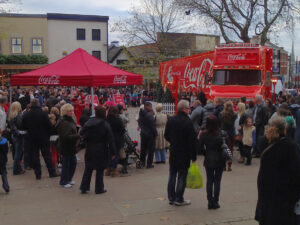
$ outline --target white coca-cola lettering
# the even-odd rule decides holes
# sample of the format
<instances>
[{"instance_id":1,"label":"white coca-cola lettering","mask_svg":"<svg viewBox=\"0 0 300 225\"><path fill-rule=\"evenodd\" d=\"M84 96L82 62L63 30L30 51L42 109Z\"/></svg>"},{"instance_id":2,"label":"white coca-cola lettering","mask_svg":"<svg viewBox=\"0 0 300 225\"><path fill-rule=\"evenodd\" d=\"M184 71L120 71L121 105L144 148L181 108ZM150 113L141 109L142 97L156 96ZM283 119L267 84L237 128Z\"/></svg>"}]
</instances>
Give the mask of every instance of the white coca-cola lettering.
<instances>
[{"instance_id":1,"label":"white coca-cola lettering","mask_svg":"<svg viewBox=\"0 0 300 225\"><path fill-rule=\"evenodd\" d=\"M242 55L236 55L230 54L228 55L228 59L229 61L236 60L245 60L246 59L244 54Z\"/></svg>"},{"instance_id":2,"label":"white coca-cola lettering","mask_svg":"<svg viewBox=\"0 0 300 225\"><path fill-rule=\"evenodd\" d=\"M42 75L38 80L38 84L51 85L58 85L59 83L59 81L60 77L55 75Z\"/></svg>"},{"instance_id":3,"label":"white coca-cola lettering","mask_svg":"<svg viewBox=\"0 0 300 225\"><path fill-rule=\"evenodd\" d=\"M181 76L181 72L179 71L175 71L177 72L172 71L172 67L171 65L168 69L167 78L168 81L172 82L173 80L173 76Z\"/></svg>"},{"instance_id":4,"label":"white coca-cola lettering","mask_svg":"<svg viewBox=\"0 0 300 225\"><path fill-rule=\"evenodd\" d=\"M188 87L194 88L198 87L205 88L205 86L206 86L204 82L205 80L205 72L209 72L207 73L210 74L212 68L213 62L209 59L204 59L199 67L193 67L191 68L190 62L187 63L184 74L184 80L183 84L184 88L190 88Z\"/></svg>"},{"instance_id":5,"label":"white coca-cola lettering","mask_svg":"<svg viewBox=\"0 0 300 225\"><path fill-rule=\"evenodd\" d=\"M114 78L113 83L116 84L126 84L127 78L127 76L126 75L120 76L116 75Z\"/></svg>"}]
</instances>

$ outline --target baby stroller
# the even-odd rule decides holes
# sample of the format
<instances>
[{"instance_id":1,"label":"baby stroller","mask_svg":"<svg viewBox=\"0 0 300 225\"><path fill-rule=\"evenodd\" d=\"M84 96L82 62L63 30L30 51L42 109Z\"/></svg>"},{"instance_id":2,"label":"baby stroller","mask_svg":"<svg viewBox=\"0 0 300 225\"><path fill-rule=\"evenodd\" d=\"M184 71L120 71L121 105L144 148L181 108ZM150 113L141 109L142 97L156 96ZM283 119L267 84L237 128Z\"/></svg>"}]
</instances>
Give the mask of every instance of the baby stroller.
<instances>
[{"instance_id":1,"label":"baby stroller","mask_svg":"<svg viewBox=\"0 0 300 225\"><path fill-rule=\"evenodd\" d=\"M127 166L134 163L136 164L136 168L141 169L142 167L142 163L140 160L140 154L137 141L132 141L131 137L129 136L128 132L125 132L124 137L124 146L126 157L123 161L122 163L123 167L121 171L123 173L128 173L127 168L129 167Z\"/></svg>"}]
</instances>

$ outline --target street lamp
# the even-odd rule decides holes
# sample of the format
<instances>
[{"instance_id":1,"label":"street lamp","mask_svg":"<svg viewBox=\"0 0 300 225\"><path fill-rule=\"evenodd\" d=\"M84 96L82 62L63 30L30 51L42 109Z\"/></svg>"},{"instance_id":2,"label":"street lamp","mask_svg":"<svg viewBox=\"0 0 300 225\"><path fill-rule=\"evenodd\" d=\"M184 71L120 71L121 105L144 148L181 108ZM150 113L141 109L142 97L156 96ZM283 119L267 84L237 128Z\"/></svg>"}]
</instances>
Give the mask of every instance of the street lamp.
<instances>
[{"instance_id":1,"label":"street lamp","mask_svg":"<svg viewBox=\"0 0 300 225\"><path fill-rule=\"evenodd\" d=\"M277 78L272 78L271 81L273 85L273 91L272 100L274 104L275 101L275 87L278 80Z\"/></svg>"}]
</instances>

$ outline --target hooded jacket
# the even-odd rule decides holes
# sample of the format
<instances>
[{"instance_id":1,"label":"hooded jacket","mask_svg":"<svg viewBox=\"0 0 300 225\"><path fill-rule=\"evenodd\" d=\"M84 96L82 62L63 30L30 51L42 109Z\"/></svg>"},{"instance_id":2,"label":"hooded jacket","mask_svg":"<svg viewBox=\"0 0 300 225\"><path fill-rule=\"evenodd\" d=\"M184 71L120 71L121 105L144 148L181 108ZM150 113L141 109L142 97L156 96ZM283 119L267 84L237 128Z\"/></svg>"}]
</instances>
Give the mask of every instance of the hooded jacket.
<instances>
[{"instance_id":1,"label":"hooded jacket","mask_svg":"<svg viewBox=\"0 0 300 225\"><path fill-rule=\"evenodd\" d=\"M209 115L214 114L216 106L212 101L210 104L209 102L206 106L205 104L204 111L205 112L201 115L203 115L201 128L202 130L206 129L206 120Z\"/></svg>"},{"instance_id":2,"label":"hooded jacket","mask_svg":"<svg viewBox=\"0 0 300 225\"><path fill-rule=\"evenodd\" d=\"M116 150L113 133L111 128L109 124L106 120L100 118L94 117L86 122L84 126L80 131L80 135L84 137L87 143L87 146L85 155L85 159L86 167L94 169L98 169L102 168L103 169L107 167L110 160L110 156L116 155Z\"/></svg>"}]
</instances>

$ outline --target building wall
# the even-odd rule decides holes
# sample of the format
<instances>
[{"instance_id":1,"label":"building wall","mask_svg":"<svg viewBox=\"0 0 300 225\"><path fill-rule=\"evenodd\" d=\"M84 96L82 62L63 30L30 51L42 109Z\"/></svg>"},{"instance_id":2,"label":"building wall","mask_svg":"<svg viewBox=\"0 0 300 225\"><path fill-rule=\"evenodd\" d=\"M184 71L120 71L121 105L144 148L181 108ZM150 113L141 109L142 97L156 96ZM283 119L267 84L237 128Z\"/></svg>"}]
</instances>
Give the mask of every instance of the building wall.
<instances>
[{"instance_id":1,"label":"building wall","mask_svg":"<svg viewBox=\"0 0 300 225\"><path fill-rule=\"evenodd\" d=\"M107 22L83 21L57 20L50 19L48 22L48 37L49 59L49 64L60 59L64 56L65 53L69 54L78 48L82 48L92 55L92 51L101 51L101 60L107 63L107 46L108 42L107 37ZM92 29L101 29L101 41L92 41ZM85 28L86 40L77 40L77 28Z\"/></svg>"},{"instance_id":2,"label":"building wall","mask_svg":"<svg viewBox=\"0 0 300 225\"><path fill-rule=\"evenodd\" d=\"M130 58L127 52L126 54L126 51L122 50L124 51L120 51L122 52L116 57L112 63L109 63L114 66L120 66L118 65L117 65L117 61L120 60L128 60L129 62Z\"/></svg>"},{"instance_id":3,"label":"building wall","mask_svg":"<svg viewBox=\"0 0 300 225\"><path fill-rule=\"evenodd\" d=\"M280 74L283 75L287 75L288 73L288 53L286 52L281 52L280 55Z\"/></svg>"},{"instance_id":4,"label":"building wall","mask_svg":"<svg viewBox=\"0 0 300 225\"><path fill-rule=\"evenodd\" d=\"M0 53L6 55L11 55L11 37L22 37L22 54L32 54L32 38L42 38L43 51L42 55L48 55L48 51L47 44L48 40L47 35L48 31L47 26L47 19L45 15L39 16L35 15L31 17L29 16L6 16L2 15L0 18Z\"/></svg>"},{"instance_id":5,"label":"building wall","mask_svg":"<svg viewBox=\"0 0 300 225\"><path fill-rule=\"evenodd\" d=\"M211 51L215 49L215 46L220 44L220 37L209 36L201 35L196 35L196 49L194 50L203 51Z\"/></svg>"}]
</instances>

